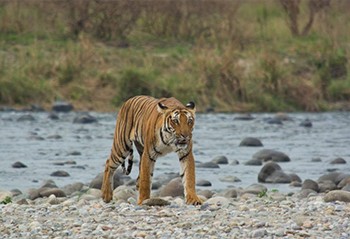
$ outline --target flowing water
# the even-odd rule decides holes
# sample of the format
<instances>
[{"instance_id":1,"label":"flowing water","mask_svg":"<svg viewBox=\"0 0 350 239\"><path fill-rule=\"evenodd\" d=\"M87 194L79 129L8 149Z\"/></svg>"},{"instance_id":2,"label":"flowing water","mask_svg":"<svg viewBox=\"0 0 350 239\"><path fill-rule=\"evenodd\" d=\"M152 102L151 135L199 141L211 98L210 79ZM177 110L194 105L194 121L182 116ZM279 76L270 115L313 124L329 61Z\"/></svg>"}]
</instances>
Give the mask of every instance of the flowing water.
<instances>
[{"instance_id":1,"label":"flowing water","mask_svg":"<svg viewBox=\"0 0 350 239\"><path fill-rule=\"evenodd\" d=\"M245 187L257 182L257 176L262 166L248 166L244 163L252 158L253 154L262 149L272 149L280 151L286 154L292 159L288 163L278 163L286 173L296 173L302 180L309 179L317 180L321 176L332 170L350 173L350 112L332 112L328 113L292 113L287 115L293 120L283 121L282 125L268 124L265 119L275 114L253 114L254 120L247 121L233 120L239 114L197 114L194 136L194 154L197 162L210 162L215 156L225 155L231 162L235 160L239 161L239 165L220 165L220 169L196 168L196 180L203 179L209 180L213 185L207 189L224 189L228 187ZM17 188L21 190L40 187L44 180L53 179L59 187L76 182L88 183L99 173L103 171L105 161L110 151L112 143L116 114L89 112L98 119L97 123L87 124L81 124L73 123L74 118L81 113L74 112L58 114L59 120L53 120L48 117L49 113L45 112L34 113L16 112L0 112L0 189L7 190ZM157 160L154 176L179 171L179 164L176 154L170 154ZM240 142L246 137L255 137L261 140L265 147L239 147ZM286 184L264 184L270 189L277 189L281 191L290 191L297 190ZM242 182L232 183L221 182L219 179L228 176L237 176ZM58 170L63 170L69 173L70 177L51 177L51 173ZM329 162L339 156L346 160L348 164L334 165ZM308 118L312 121L313 127L307 128L299 126L300 122ZM29 113L34 117L35 121L17 121L20 117ZM12 164L17 161L24 163L28 168L12 168ZM135 164L130 177L137 178L138 168ZM61 165L54 164L67 161L75 161L76 165L67 164ZM316 158L320 158L321 162L311 162ZM136 153L134 158L139 159Z\"/></svg>"}]
</instances>

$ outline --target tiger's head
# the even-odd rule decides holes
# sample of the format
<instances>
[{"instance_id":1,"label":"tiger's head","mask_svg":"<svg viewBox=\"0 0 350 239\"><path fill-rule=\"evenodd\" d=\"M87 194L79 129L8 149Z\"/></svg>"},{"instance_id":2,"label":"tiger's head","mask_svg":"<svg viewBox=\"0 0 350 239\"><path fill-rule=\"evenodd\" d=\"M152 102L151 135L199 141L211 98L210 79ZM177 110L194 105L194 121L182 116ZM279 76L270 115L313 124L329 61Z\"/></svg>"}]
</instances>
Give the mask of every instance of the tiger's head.
<instances>
[{"instance_id":1,"label":"tiger's head","mask_svg":"<svg viewBox=\"0 0 350 239\"><path fill-rule=\"evenodd\" d=\"M191 142L192 138L192 132L194 127L195 119L195 102L190 102L184 106L182 104L174 106L170 105L171 106L166 105L161 102L157 104L158 110L163 116L163 124L162 128L164 140L169 144L174 147L175 147L175 151L187 149L187 148Z\"/></svg>"}]
</instances>

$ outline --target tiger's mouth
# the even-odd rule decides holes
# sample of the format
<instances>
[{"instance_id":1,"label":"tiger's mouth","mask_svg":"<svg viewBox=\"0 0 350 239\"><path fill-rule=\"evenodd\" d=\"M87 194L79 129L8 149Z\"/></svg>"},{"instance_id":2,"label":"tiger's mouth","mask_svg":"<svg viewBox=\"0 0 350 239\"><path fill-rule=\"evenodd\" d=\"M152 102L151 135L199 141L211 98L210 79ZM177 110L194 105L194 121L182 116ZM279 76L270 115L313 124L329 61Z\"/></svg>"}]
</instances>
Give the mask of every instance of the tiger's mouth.
<instances>
[{"instance_id":1,"label":"tiger's mouth","mask_svg":"<svg viewBox=\"0 0 350 239\"><path fill-rule=\"evenodd\" d=\"M175 145L177 148L182 149L187 148L188 144L188 140L178 139L177 141L176 139Z\"/></svg>"}]
</instances>

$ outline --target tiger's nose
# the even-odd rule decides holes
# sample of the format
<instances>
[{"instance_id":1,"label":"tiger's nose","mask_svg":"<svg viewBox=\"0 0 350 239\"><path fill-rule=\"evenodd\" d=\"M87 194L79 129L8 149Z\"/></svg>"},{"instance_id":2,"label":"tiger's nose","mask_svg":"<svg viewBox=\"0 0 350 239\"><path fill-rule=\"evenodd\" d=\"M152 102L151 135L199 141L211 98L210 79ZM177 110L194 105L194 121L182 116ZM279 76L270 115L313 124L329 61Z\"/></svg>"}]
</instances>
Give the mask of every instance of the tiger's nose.
<instances>
[{"instance_id":1,"label":"tiger's nose","mask_svg":"<svg viewBox=\"0 0 350 239\"><path fill-rule=\"evenodd\" d=\"M188 142L190 138L190 136L188 136L180 135L180 136L177 140L178 143L180 144L184 144L188 143Z\"/></svg>"}]
</instances>

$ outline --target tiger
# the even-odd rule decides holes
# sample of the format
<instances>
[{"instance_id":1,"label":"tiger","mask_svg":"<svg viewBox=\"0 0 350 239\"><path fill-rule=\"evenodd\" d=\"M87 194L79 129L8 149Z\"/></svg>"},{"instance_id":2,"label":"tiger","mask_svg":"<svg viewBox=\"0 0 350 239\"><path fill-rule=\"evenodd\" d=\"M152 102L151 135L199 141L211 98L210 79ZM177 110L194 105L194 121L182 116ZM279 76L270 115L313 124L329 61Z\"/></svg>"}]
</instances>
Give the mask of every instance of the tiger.
<instances>
[{"instance_id":1,"label":"tiger","mask_svg":"<svg viewBox=\"0 0 350 239\"><path fill-rule=\"evenodd\" d=\"M107 203L112 200L113 188L113 176L117 168L121 166L125 174L130 174L133 164L133 144L140 155L139 175L136 181L136 187L139 193L137 202L140 206L145 200L150 198L152 180L155 163L158 158L172 152L177 154L180 164L180 175L184 190L185 200L186 204L199 205L203 203L196 193L195 184L195 163L192 149L193 145L192 136L195 120L195 103L192 101L184 105L174 97L157 99L150 96L141 95L130 98L122 105L118 113L111 152L105 164L102 186L101 188L103 201ZM127 158L128 167L124 166Z\"/></svg>"}]
</instances>

